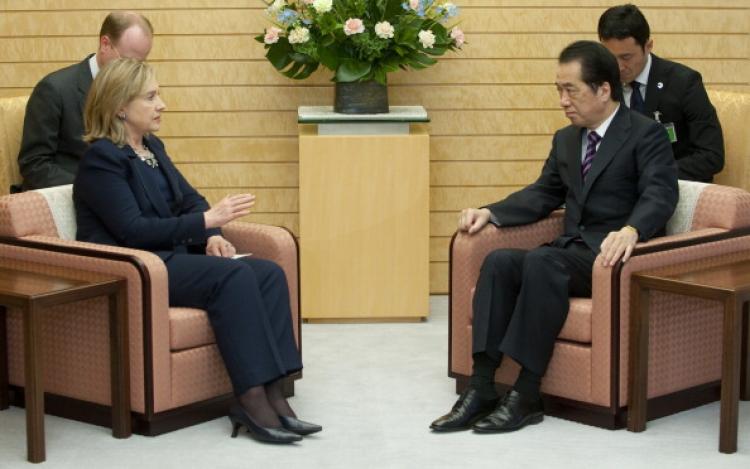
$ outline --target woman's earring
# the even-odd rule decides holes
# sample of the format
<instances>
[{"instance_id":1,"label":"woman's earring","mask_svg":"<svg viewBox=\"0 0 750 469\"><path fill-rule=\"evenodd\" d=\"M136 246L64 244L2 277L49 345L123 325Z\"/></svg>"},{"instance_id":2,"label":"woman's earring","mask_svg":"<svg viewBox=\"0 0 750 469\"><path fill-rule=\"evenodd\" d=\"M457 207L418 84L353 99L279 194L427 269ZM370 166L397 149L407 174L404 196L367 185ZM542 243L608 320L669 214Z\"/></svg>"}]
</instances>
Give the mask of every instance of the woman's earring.
<instances>
[{"instance_id":1,"label":"woman's earring","mask_svg":"<svg viewBox=\"0 0 750 469\"><path fill-rule=\"evenodd\" d=\"M119 113L121 114L117 114L119 115L117 116L120 120L125 121L126 117L125 113Z\"/></svg>"}]
</instances>

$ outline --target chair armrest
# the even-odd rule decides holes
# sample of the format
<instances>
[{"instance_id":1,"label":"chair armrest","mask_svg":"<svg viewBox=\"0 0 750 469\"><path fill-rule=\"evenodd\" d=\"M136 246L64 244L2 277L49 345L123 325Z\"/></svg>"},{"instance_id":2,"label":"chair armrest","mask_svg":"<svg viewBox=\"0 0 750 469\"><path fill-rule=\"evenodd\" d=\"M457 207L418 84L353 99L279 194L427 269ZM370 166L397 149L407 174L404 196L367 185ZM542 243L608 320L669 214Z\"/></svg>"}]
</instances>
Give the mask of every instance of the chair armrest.
<instances>
[{"instance_id":1,"label":"chair armrest","mask_svg":"<svg viewBox=\"0 0 750 469\"><path fill-rule=\"evenodd\" d=\"M238 253L251 253L256 257L274 261L282 268L286 276L289 289L290 304L293 318L295 336L301 349L299 330L300 319L299 296L299 275L298 248L296 240L290 231L285 228L275 226L244 222L232 222L222 227L223 235L234 245Z\"/></svg>"},{"instance_id":2,"label":"chair armrest","mask_svg":"<svg viewBox=\"0 0 750 469\"><path fill-rule=\"evenodd\" d=\"M563 211L559 210L552 213L549 217L532 224L520 226L499 228L489 224L477 233L470 235L464 232L455 233L451 243L450 272L450 287L452 303L451 307L461 310L457 305L465 305L471 302L471 290L475 287L479 272L484 259L491 251L502 248L508 248L531 249L553 240L563 232Z\"/></svg>"},{"instance_id":3,"label":"chair armrest","mask_svg":"<svg viewBox=\"0 0 750 469\"><path fill-rule=\"evenodd\" d=\"M513 248L530 249L551 241L563 232L563 210L554 211L549 217L535 223L521 226L497 228L493 225L488 225L479 232L471 235L461 232L456 233L452 239L450 251L450 339L451 343L448 369L452 372L458 369L470 369L470 365L465 361L469 358L461 352L472 347L466 340L471 340L465 331L471 325L472 303L473 293L482 263L489 252L501 248Z\"/></svg>"},{"instance_id":4,"label":"chair armrest","mask_svg":"<svg viewBox=\"0 0 750 469\"><path fill-rule=\"evenodd\" d=\"M24 267L34 271L63 273L66 268L121 276L127 280L127 287L131 372L131 398L133 410L139 412L156 411L168 408L171 401L170 340L168 293L166 266L158 256L146 251L75 241L69 241L54 237L40 236L29 236L24 238L0 237L0 258L5 262ZM146 386L148 380L153 380L153 386ZM153 388L153 405L150 395ZM144 334L151 340L144 341ZM144 344L151 349L144 351Z\"/></svg>"}]
</instances>

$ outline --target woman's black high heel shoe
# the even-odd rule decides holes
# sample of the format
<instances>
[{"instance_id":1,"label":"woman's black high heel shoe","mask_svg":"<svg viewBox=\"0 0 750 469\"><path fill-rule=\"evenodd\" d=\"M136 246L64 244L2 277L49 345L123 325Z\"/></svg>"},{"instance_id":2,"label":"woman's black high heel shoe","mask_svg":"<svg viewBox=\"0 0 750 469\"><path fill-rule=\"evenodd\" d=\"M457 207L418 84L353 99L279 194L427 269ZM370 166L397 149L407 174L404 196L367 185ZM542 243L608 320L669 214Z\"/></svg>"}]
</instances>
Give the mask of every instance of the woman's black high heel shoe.
<instances>
[{"instance_id":1,"label":"woman's black high heel shoe","mask_svg":"<svg viewBox=\"0 0 750 469\"><path fill-rule=\"evenodd\" d=\"M241 427L245 427L253 438L259 441L263 442L283 444L296 442L302 440L302 436L282 428L269 428L260 426L254 422L241 406L235 405L230 409L229 418L233 425L232 438L236 437Z\"/></svg>"},{"instance_id":2,"label":"woman's black high heel shoe","mask_svg":"<svg viewBox=\"0 0 750 469\"><path fill-rule=\"evenodd\" d=\"M322 430L322 426L300 420L294 417L288 417L280 415L278 417L283 427L284 428L299 435L307 435L318 432Z\"/></svg>"}]
</instances>

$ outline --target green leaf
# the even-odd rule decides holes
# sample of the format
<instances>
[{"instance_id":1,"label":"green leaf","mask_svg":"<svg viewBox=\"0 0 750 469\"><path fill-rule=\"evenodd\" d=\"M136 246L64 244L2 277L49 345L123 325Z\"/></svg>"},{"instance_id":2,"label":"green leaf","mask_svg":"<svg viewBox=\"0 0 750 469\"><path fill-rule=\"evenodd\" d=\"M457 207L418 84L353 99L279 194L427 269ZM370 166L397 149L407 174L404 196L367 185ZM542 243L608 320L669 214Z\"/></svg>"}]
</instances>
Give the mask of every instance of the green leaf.
<instances>
[{"instance_id":1,"label":"green leaf","mask_svg":"<svg viewBox=\"0 0 750 469\"><path fill-rule=\"evenodd\" d=\"M404 0L385 0L385 3L383 17L384 19L391 18L395 17L400 14L404 11L401 5Z\"/></svg>"},{"instance_id":2,"label":"green leaf","mask_svg":"<svg viewBox=\"0 0 750 469\"><path fill-rule=\"evenodd\" d=\"M279 41L269 47L266 57L277 70L280 70L286 67L292 60L289 56L294 51L286 38L279 38Z\"/></svg>"},{"instance_id":3,"label":"green leaf","mask_svg":"<svg viewBox=\"0 0 750 469\"><path fill-rule=\"evenodd\" d=\"M433 65L438 62L436 61L438 60L432 58L425 54L421 53L415 53L410 56L411 60L412 59L418 63L427 66Z\"/></svg>"},{"instance_id":4,"label":"green leaf","mask_svg":"<svg viewBox=\"0 0 750 469\"><path fill-rule=\"evenodd\" d=\"M353 82L358 80L368 74L371 69L371 63L363 62L352 59L343 59L340 65L336 72L336 81L343 82Z\"/></svg>"},{"instance_id":5,"label":"green leaf","mask_svg":"<svg viewBox=\"0 0 750 469\"><path fill-rule=\"evenodd\" d=\"M340 60L337 54L337 50L331 47L320 49L319 54L320 63L327 68L333 71L337 70L340 64Z\"/></svg>"}]
</instances>

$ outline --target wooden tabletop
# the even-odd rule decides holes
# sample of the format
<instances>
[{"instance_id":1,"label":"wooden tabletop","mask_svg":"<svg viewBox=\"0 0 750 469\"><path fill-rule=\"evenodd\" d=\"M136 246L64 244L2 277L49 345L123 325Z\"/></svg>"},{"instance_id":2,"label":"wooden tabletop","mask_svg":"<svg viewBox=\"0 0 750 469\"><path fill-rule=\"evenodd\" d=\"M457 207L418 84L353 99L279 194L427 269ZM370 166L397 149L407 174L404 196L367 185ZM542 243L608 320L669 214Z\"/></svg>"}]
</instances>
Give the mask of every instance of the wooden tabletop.
<instances>
[{"instance_id":1,"label":"wooden tabletop","mask_svg":"<svg viewBox=\"0 0 750 469\"><path fill-rule=\"evenodd\" d=\"M33 300L42 298L49 295L55 295L65 292L73 293L78 290L89 289L98 285L107 286L119 281L119 278L107 275L77 271L67 273L71 276L52 275L25 271L18 269L0 266L0 296L7 298L13 298L21 300Z\"/></svg>"},{"instance_id":2,"label":"wooden tabletop","mask_svg":"<svg viewBox=\"0 0 750 469\"><path fill-rule=\"evenodd\" d=\"M710 289L730 293L750 289L750 260L745 259L730 263L709 267L702 267L689 263L656 270L639 272L634 274L643 279L656 280L672 283L678 283L696 288Z\"/></svg>"}]
</instances>

